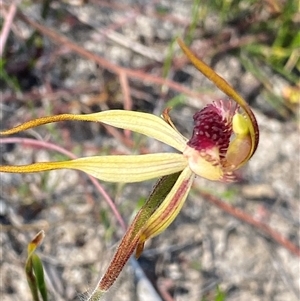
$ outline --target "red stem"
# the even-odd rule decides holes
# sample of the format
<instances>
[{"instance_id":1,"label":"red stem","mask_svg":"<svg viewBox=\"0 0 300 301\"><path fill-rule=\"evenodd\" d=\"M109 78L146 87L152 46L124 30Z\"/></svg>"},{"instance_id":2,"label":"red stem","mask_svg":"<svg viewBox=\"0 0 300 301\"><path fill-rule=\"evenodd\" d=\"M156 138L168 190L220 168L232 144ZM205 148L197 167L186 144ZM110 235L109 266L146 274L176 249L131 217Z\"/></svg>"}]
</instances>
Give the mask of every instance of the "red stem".
<instances>
[{"instance_id":1,"label":"red stem","mask_svg":"<svg viewBox=\"0 0 300 301\"><path fill-rule=\"evenodd\" d=\"M1 138L0 140L0 144L17 143L21 144L25 146L30 146L44 148L49 150L53 150L65 155L72 159L76 159L77 158L74 154L63 148L52 143L28 138L10 137L12 138ZM122 217L118 211L113 201L109 196L104 189L100 184L97 179L93 177L88 175L89 178L94 185L103 197L113 212L113 213L117 219L123 230L125 231L127 227Z\"/></svg>"}]
</instances>

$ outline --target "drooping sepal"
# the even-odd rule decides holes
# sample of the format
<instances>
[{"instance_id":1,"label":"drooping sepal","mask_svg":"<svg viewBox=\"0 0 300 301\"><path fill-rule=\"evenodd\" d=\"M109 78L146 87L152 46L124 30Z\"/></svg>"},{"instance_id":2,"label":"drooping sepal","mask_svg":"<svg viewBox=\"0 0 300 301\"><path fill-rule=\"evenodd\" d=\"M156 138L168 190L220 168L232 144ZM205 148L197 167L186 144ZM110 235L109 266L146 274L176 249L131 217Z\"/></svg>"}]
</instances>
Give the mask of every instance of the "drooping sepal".
<instances>
[{"instance_id":1,"label":"drooping sepal","mask_svg":"<svg viewBox=\"0 0 300 301\"><path fill-rule=\"evenodd\" d=\"M166 198L174 185L178 180L180 173L176 173L162 177L155 185L152 192L145 203L137 214L123 237L105 273L99 282L89 300L95 300L93 294L101 294L109 290L121 272L128 260L135 250L138 252L138 256L142 251L143 247L140 243L140 239L142 234L143 229L149 219Z\"/></svg>"},{"instance_id":2,"label":"drooping sepal","mask_svg":"<svg viewBox=\"0 0 300 301\"><path fill-rule=\"evenodd\" d=\"M150 238L158 235L166 229L174 220L177 216L183 206L189 192L194 179L194 175L190 168L186 167L181 173L176 182L166 197L156 209L151 216L147 221L144 226L140 235L138 245L142 246L145 241Z\"/></svg>"}]
</instances>

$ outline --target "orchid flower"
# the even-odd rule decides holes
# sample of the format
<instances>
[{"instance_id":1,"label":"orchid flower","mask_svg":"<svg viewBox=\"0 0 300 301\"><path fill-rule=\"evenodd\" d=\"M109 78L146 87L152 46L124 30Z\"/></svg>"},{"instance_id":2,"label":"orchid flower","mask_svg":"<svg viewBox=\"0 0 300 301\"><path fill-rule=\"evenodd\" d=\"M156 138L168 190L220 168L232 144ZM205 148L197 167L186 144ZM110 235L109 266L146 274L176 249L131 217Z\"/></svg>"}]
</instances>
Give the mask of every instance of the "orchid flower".
<instances>
[{"instance_id":1,"label":"orchid flower","mask_svg":"<svg viewBox=\"0 0 300 301\"><path fill-rule=\"evenodd\" d=\"M159 234L169 226L178 214L182 207L191 188L195 175L214 181L232 181L236 170L245 164L253 155L258 145L259 133L255 117L250 108L244 100L230 85L203 62L197 58L187 46L179 39L179 45L197 69L201 72L231 99L227 101L216 101L208 105L194 115L194 121L195 125L191 139L184 137L176 128L170 118L168 108L163 112L162 118L151 114L131 111L117 110L111 110L90 114L77 115L65 114L39 118L31 121L26 122L9 130L2 131L0 135L9 135L41 125L53 122L72 120L99 122L119 128L140 133L169 145L178 152L135 155L101 156L86 157L68 161L48 162L42 162L20 166L0 166L0 172L25 173L48 171L58 169L73 169L82 171L103 181L116 182L138 182L160 177L148 199L139 211L123 237L106 271L88 300L100 300L101 296L113 285L129 258L134 252L138 258L143 250L145 241Z\"/></svg>"}]
</instances>

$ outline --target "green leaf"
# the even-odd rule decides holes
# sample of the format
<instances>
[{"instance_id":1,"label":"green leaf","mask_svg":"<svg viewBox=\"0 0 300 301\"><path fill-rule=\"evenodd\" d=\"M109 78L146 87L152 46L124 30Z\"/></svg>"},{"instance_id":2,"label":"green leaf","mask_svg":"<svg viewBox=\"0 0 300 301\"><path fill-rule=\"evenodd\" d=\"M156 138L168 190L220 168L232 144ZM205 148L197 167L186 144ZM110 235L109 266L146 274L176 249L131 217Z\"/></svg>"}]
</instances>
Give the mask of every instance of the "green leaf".
<instances>
[{"instance_id":1,"label":"green leaf","mask_svg":"<svg viewBox=\"0 0 300 301\"><path fill-rule=\"evenodd\" d=\"M40 259L37 254L32 254L32 264L35 276L36 277L38 290L40 291L43 301L47 301L48 300L47 295L47 291L45 282L44 277L44 272L42 263Z\"/></svg>"},{"instance_id":2,"label":"green leaf","mask_svg":"<svg viewBox=\"0 0 300 301\"><path fill-rule=\"evenodd\" d=\"M41 261L38 256L34 253L37 247L42 243L44 236L44 231L42 230L36 235L28 245L27 250L28 254L25 266L25 270L28 284L30 288L32 296L34 301L40 301L38 291L42 294L43 301L47 301L47 295L46 286L44 280L43 271L43 267Z\"/></svg>"},{"instance_id":3,"label":"green leaf","mask_svg":"<svg viewBox=\"0 0 300 301\"><path fill-rule=\"evenodd\" d=\"M222 291L219 287L219 285L216 289L217 293L215 299L215 301L225 301L226 299L226 293Z\"/></svg>"}]
</instances>

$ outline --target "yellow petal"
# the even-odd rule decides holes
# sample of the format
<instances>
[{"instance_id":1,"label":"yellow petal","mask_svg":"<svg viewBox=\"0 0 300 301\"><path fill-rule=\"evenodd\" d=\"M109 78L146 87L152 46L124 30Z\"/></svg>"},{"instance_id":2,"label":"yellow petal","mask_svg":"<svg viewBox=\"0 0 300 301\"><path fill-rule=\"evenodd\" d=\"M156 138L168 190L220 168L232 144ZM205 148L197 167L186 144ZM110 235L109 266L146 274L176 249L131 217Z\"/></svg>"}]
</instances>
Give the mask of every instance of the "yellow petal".
<instances>
[{"instance_id":1,"label":"yellow petal","mask_svg":"<svg viewBox=\"0 0 300 301\"><path fill-rule=\"evenodd\" d=\"M247 157L250 151L251 147L251 140L250 135L238 135L232 140L234 141L231 141L226 154L226 161L225 170L236 170L247 162Z\"/></svg>"},{"instance_id":2,"label":"yellow petal","mask_svg":"<svg viewBox=\"0 0 300 301\"><path fill-rule=\"evenodd\" d=\"M242 114L237 114L234 115L232 122L232 126L235 137L230 143L226 155L226 160L225 169L229 170L233 170L237 169L246 163L250 152L251 152L251 136L249 132L249 128L247 120Z\"/></svg>"},{"instance_id":3,"label":"yellow petal","mask_svg":"<svg viewBox=\"0 0 300 301\"><path fill-rule=\"evenodd\" d=\"M118 128L130 130L158 140L182 152L186 143L186 139L161 118L152 114L122 110L108 110L98 113L77 115L65 114L57 115L35 119L17 126L12 129L0 132L1 135L8 135L16 133L41 125L54 122L72 120L84 121L101 122Z\"/></svg>"},{"instance_id":4,"label":"yellow petal","mask_svg":"<svg viewBox=\"0 0 300 301\"><path fill-rule=\"evenodd\" d=\"M224 173L220 164L219 152L217 147L213 148L208 152L207 150L207 159L197 150L191 147L187 146L185 150L184 149L184 154L187 158L190 169L198 176L214 181L219 181L223 179Z\"/></svg>"},{"instance_id":5,"label":"yellow petal","mask_svg":"<svg viewBox=\"0 0 300 301\"><path fill-rule=\"evenodd\" d=\"M233 117L232 122L232 126L233 132L237 135L248 135L249 131L249 129L248 125L247 120L242 114L236 113Z\"/></svg>"},{"instance_id":6,"label":"yellow petal","mask_svg":"<svg viewBox=\"0 0 300 301\"><path fill-rule=\"evenodd\" d=\"M187 165L187 160L182 154L168 153L160 153L156 154L137 155L109 156L102 156L86 157L68 161L48 162L42 162L29 165L17 166L0 166L0 172L21 173L26 173L46 171L58 169L71 169L80 170L89 174L103 181L116 182L122 182L126 183L133 182L138 182L155 178L174 173L183 170Z\"/></svg>"}]
</instances>

